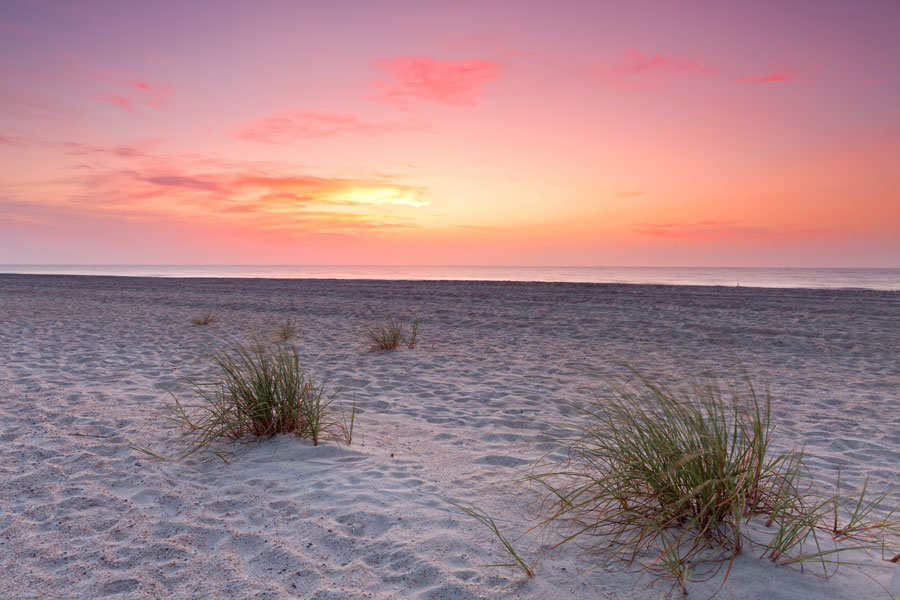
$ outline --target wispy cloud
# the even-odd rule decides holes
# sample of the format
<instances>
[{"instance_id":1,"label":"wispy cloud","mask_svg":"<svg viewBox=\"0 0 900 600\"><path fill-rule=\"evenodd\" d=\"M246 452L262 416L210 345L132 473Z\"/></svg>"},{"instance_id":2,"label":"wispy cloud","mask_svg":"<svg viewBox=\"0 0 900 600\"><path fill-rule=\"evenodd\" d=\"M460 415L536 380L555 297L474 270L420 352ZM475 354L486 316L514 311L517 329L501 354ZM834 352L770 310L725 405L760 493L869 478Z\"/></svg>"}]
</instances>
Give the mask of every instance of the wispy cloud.
<instances>
[{"instance_id":1,"label":"wispy cloud","mask_svg":"<svg viewBox=\"0 0 900 600\"><path fill-rule=\"evenodd\" d=\"M792 74L788 73L783 70L777 70L767 74L756 76L749 76L741 77L740 81L744 83L769 83L790 81L795 78Z\"/></svg>"},{"instance_id":2,"label":"wispy cloud","mask_svg":"<svg viewBox=\"0 0 900 600\"><path fill-rule=\"evenodd\" d=\"M52 96L13 86L0 81L0 113L7 117L14 117L22 119L45 121L65 121L73 119L76 115L75 111L58 99Z\"/></svg>"},{"instance_id":3,"label":"wispy cloud","mask_svg":"<svg viewBox=\"0 0 900 600\"><path fill-rule=\"evenodd\" d=\"M768 239L814 235L827 233L823 230L809 229L777 229L755 225L748 225L738 221L725 221L708 220L691 223L640 223L633 226L633 230L637 233L651 237L690 241L749 239Z\"/></svg>"},{"instance_id":4,"label":"wispy cloud","mask_svg":"<svg viewBox=\"0 0 900 600\"><path fill-rule=\"evenodd\" d=\"M30 138L17 130L8 130L4 131L0 131L0 144L22 147L30 145L33 143Z\"/></svg>"},{"instance_id":5,"label":"wispy cloud","mask_svg":"<svg viewBox=\"0 0 900 600\"><path fill-rule=\"evenodd\" d=\"M234 179L230 184L235 188L243 190L263 191L265 197L282 197L303 198L305 203L309 203L354 206L371 205L401 205L415 207L422 207L431 204L425 197L426 190L422 187L362 179L338 178L329 178L304 175L279 176L275 175L246 175Z\"/></svg>"},{"instance_id":6,"label":"wispy cloud","mask_svg":"<svg viewBox=\"0 0 900 600\"><path fill-rule=\"evenodd\" d=\"M147 177L145 181L159 186L178 187L221 192L223 190L217 183L194 177L179 175L162 175Z\"/></svg>"},{"instance_id":7,"label":"wispy cloud","mask_svg":"<svg viewBox=\"0 0 900 600\"><path fill-rule=\"evenodd\" d=\"M250 141L282 144L304 139L355 134L362 135L379 135L407 131L420 131L428 129L423 125L414 123L380 123L365 121L352 114L303 110L293 110L281 114L252 121L239 126L236 134L238 138Z\"/></svg>"},{"instance_id":8,"label":"wispy cloud","mask_svg":"<svg viewBox=\"0 0 900 600\"><path fill-rule=\"evenodd\" d=\"M116 106L134 114L137 114L130 99L124 96L117 94L93 94L92 98L101 102Z\"/></svg>"},{"instance_id":9,"label":"wispy cloud","mask_svg":"<svg viewBox=\"0 0 900 600\"><path fill-rule=\"evenodd\" d=\"M701 65L694 60L657 54L647 55L635 49L628 49L625 54L623 62L612 70L623 76L633 76L649 72L659 71L691 74L709 74L713 71L708 67Z\"/></svg>"},{"instance_id":10,"label":"wispy cloud","mask_svg":"<svg viewBox=\"0 0 900 600\"><path fill-rule=\"evenodd\" d=\"M660 54L647 54L635 49L628 49L620 60L613 64L594 69L594 73L598 75L608 84L621 89L637 89L657 86L667 79L679 76L700 76L709 75L714 72L711 67L701 64L692 59Z\"/></svg>"},{"instance_id":11,"label":"wispy cloud","mask_svg":"<svg viewBox=\"0 0 900 600\"><path fill-rule=\"evenodd\" d=\"M495 62L484 60L439 60L425 56L400 56L392 58L375 60L375 66L383 72L387 79L374 81L375 85L380 91L372 100L389 103L401 107L407 107L417 102L428 102L452 106L472 106L478 103L478 96L483 86L498 77L499 67Z\"/></svg>"},{"instance_id":12,"label":"wispy cloud","mask_svg":"<svg viewBox=\"0 0 900 600\"><path fill-rule=\"evenodd\" d=\"M126 144L103 146L91 145L80 142L66 141L56 144L65 154L76 156L105 156L123 158L146 159L152 156L153 151L159 147L165 140L157 138L149 138Z\"/></svg>"},{"instance_id":13,"label":"wispy cloud","mask_svg":"<svg viewBox=\"0 0 900 600\"><path fill-rule=\"evenodd\" d=\"M0 36L12 35L23 36L29 35L33 33L33 29L25 25L10 22L0 21Z\"/></svg>"},{"instance_id":14,"label":"wispy cloud","mask_svg":"<svg viewBox=\"0 0 900 600\"><path fill-rule=\"evenodd\" d=\"M290 236L355 231L378 232L413 226L409 212L429 204L426 188L381 177L330 177L296 172L287 165L239 163L194 155L166 155L146 150L154 144L150 141L125 146L97 147L73 143L66 144L67 152L86 162L79 175L47 183L41 188L21 189L0 203L0 215L10 220L64 224L68 219L155 222L164 221L237 232L247 235L270 231Z\"/></svg>"},{"instance_id":15,"label":"wispy cloud","mask_svg":"<svg viewBox=\"0 0 900 600\"><path fill-rule=\"evenodd\" d=\"M146 106L159 110L166 110L169 101L174 92L175 88L174 84L152 83L145 80L140 81L133 81L129 85L132 95L140 103Z\"/></svg>"},{"instance_id":16,"label":"wispy cloud","mask_svg":"<svg viewBox=\"0 0 900 600\"><path fill-rule=\"evenodd\" d=\"M615 195L619 198L630 198L642 196L646 192L634 190L636 191L620 191Z\"/></svg>"},{"instance_id":17,"label":"wispy cloud","mask_svg":"<svg viewBox=\"0 0 900 600\"><path fill-rule=\"evenodd\" d=\"M129 81L131 82L118 84L116 92L106 92L94 94L90 96L96 100L116 106L134 114L138 114L138 107L146 107L158 110L166 110L169 100L174 92L174 85L170 84L149 83L145 81Z\"/></svg>"},{"instance_id":18,"label":"wispy cloud","mask_svg":"<svg viewBox=\"0 0 900 600\"><path fill-rule=\"evenodd\" d=\"M653 237L687 240L697 240L727 237L756 237L770 233L768 229L761 227L744 225L738 222L732 222L708 220L692 223L683 224L673 223L641 223L634 226L635 232Z\"/></svg>"}]
</instances>

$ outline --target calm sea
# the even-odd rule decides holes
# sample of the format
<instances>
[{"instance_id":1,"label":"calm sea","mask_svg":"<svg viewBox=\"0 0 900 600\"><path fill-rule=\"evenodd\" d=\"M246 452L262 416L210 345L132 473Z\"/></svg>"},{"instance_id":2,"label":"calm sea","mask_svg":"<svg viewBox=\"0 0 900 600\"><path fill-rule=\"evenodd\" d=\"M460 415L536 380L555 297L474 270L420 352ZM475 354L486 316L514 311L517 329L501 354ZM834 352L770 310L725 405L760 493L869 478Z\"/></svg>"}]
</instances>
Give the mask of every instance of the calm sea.
<instances>
[{"instance_id":1,"label":"calm sea","mask_svg":"<svg viewBox=\"0 0 900 600\"><path fill-rule=\"evenodd\" d=\"M884 290L900 290L900 269L806 268L723 268L645 267L534 267L460 266L280 266L218 265L0 265L0 273L133 276L150 277L300 278L369 279L438 280L479 280L697 285L797 288L860 288Z\"/></svg>"}]
</instances>

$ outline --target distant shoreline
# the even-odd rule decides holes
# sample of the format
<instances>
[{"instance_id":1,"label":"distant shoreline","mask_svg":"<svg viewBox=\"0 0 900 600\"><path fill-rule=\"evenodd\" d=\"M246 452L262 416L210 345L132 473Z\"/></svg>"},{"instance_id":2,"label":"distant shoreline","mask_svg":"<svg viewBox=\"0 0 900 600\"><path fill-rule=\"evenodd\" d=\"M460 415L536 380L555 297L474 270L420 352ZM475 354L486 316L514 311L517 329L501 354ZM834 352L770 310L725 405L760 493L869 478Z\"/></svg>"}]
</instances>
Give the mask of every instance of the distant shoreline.
<instances>
[{"instance_id":1,"label":"distant shoreline","mask_svg":"<svg viewBox=\"0 0 900 600\"><path fill-rule=\"evenodd\" d=\"M831 268L673 267L479 267L315 266L101 265L0 265L0 275L92 276L167 279L216 279L327 280L501 282L616 284L784 289L839 289L900 290L900 268Z\"/></svg>"},{"instance_id":2,"label":"distant shoreline","mask_svg":"<svg viewBox=\"0 0 900 600\"><path fill-rule=\"evenodd\" d=\"M357 284L412 285L510 286L547 286L554 289L565 286L582 287L639 289L654 288L672 288L685 291L706 289L719 291L744 290L756 293L803 292L817 293L840 292L866 292L891 294L900 292L900 288L840 287L835 286L809 287L798 286L790 287L715 284L611 282L522 280L465 279L405 279L330 277L245 277L201 276L167 276L47 273L7 273L0 271L0 281L20 278L93 280L98 281L104 280L125 281L150 285L154 282L164 282L184 284L205 282L227 284L232 283L255 282L328 284Z\"/></svg>"}]
</instances>

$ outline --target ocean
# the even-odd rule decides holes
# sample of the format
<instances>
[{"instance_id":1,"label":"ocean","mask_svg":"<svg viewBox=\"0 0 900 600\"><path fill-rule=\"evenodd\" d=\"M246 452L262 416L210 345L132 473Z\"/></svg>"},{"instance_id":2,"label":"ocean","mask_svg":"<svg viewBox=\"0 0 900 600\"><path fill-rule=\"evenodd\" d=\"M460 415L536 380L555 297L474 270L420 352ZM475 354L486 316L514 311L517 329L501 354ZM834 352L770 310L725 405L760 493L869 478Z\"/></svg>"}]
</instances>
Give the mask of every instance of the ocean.
<instances>
[{"instance_id":1,"label":"ocean","mask_svg":"<svg viewBox=\"0 0 900 600\"><path fill-rule=\"evenodd\" d=\"M778 288L857 288L883 290L900 290L900 269L874 268L820 268L636 267L432 266L317 266L295 265L0 265L0 273L124 276L146 277L283 278L423 280L478 280L605 283L732 286Z\"/></svg>"}]
</instances>

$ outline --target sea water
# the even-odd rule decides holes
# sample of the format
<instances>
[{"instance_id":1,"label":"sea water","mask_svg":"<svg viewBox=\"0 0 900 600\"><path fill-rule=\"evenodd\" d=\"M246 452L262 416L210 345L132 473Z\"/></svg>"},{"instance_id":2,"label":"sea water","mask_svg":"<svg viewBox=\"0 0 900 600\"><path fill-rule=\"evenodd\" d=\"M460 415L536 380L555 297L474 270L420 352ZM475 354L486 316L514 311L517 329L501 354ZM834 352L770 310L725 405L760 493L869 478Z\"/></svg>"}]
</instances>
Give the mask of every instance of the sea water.
<instances>
[{"instance_id":1,"label":"sea water","mask_svg":"<svg viewBox=\"0 0 900 600\"><path fill-rule=\"evenodd\" d=\"M876 268L850 268L640 267L480 266L344 266L270 265L0 265L0 273L125 276L150 277L277 278L424 280L469 280L611 283L645 284L735 286L781 288L856 288L886 290L900 290L900 269Z\"/></svg>"}]
</instances>

